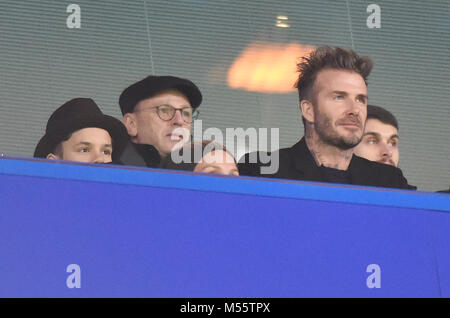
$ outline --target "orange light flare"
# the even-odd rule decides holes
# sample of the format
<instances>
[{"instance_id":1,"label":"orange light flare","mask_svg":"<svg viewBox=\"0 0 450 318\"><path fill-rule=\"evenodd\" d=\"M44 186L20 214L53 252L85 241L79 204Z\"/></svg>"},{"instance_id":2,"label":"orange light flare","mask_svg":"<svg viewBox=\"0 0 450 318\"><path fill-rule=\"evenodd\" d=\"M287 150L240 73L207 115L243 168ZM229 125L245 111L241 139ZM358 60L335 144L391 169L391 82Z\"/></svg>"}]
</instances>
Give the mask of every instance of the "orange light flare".
<instances>
[{"instance_id":1,"label":"orange light flare","mask_svg":"<svg viewBox=\"0 0 450 318\"><path fill-rule=\"evenodd\" d=\"M275 43L265 43L259 42L250 44L233 63L228 72L228 85L232 88L268 93L286 93L296 90L293 86L298 76L296 69L296 64L301 57L309 54L315 47L292 42L287 44Z\"/></svg>"}]
</instances>

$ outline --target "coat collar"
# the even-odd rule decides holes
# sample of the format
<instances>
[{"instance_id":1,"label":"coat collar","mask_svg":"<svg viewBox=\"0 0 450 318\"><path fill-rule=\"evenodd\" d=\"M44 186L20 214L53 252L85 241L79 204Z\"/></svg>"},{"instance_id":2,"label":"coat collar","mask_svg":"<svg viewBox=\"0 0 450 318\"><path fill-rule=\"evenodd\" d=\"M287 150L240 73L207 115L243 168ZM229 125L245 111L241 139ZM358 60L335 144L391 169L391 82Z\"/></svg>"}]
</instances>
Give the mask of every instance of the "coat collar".
<instances>
[{"instance_id":1,"label":"coat collar","mask_svg":"<svg viewBox=\"0 0 450 318\"><path fill-rule=\"evenodd\" d=\"M133 143L134 148L135 148L140 155L141 155L145 162L148 167L156 167L160 164L161 158L158 151L154 146L145 144L137 144Z\"/></svg>"},{"instance_id":2,"label":"coat collar","mask_svg":"<svg viewBox=\"0 0 450 318\"><path fill-rule=\"evenodd\" d=\"M295 168L300 175L304 178L309 180L320 181L321 177L320 178L320 173L317 165L312 155L307 146L304 136L300 141L290 148L291 152L291 156L293 159Z\"/></svg>"},{"instance_id":3,"label":"coat collar","mask_svg":"<svg viewBox=\"0 0 450 318\"><path fill-rule=\"evenodd\" d=\"M158 166L161 159L159 154L157 150L154 146L150 145L142 144L136 144L130 141L122 154L120 160L124 164L128 165L141 166L145 166L154 168Z\"/></svg>"},{"instance_id":4,"label":"coat collar","mask_svg":"<svg viewBox=\"0 0 450 318\"><path fill-rule=\"evenodd\" d=\"M304 136L302 139L290 148L292 156L294 160L294 165L297 172L301 174L306 178L310 180L321 181L321 176L320 171L312 154L307 146ZM352 183L358 182L358 177L365 174L357 173L361 167L360 161L361 158L353 154L347 171L349 171Z\"/></svg>"}]
</instances>

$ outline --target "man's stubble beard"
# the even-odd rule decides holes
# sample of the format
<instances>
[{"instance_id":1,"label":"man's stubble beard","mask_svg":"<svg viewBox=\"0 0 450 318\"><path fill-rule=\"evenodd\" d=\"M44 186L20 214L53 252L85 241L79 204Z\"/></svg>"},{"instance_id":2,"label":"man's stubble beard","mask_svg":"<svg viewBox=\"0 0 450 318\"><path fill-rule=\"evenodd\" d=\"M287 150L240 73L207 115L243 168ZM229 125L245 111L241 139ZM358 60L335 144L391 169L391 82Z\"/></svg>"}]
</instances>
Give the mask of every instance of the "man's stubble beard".
<instances>
[{"instance_id":1,"label":"man's stubble beard","mask_svg":"<svg viewBox=\"0 0 450 318\"><path fill-rule=\"evenodd\" d=\"M348 150L353 148L361 142L362 138L362 132L360 137L354 135L348 136L341 136L335 129L331 119L327 116L317 111L317 116L318 120L314 124L314 128L317 134L323 143L331 145L343 150Z\"/></svg>"}]
</instances>

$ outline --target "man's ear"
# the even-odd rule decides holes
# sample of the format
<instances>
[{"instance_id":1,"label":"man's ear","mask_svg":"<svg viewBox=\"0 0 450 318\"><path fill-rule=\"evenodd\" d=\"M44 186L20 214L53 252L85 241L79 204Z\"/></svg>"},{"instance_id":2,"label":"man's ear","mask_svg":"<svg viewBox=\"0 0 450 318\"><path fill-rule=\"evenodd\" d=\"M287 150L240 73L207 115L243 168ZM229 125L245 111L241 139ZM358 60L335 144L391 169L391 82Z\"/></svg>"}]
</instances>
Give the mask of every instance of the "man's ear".
<instances>
[{"instance_id":1,"label":"man's ear","mask_svg":"<svg viewBox=\"0 0 450 318\"><path fill-rule=\"evenodd\" d=\"M60 157L52 153L49 153L46 158L46 159L55 160L59 160L62 158L58 158Z\"/></svg>"},{"instance_id":2,"label":"man's ear","mask_svg":"<svg viewBox=\"0 0 450 318\"><path fill-rule=\"evenodd\" d=\"M302 115L305 119L307 121L311 123L314 123L314 119L315 117L313 104L308 100L305 99L300 102L300 107L302 114Z\"/></svg>"},{"instance_id":3,"label":"man's ear","mask_svg":"<svg viewBox=\"0 0 450 318\"><path fill-rule=\"evenodd\" d=\"M123 116L123 120L122 121L126 128L129 135L129 136L133 137L137 136L137 125L135 115L132 113L127 113Z\"/></svg>"}]
</instances>

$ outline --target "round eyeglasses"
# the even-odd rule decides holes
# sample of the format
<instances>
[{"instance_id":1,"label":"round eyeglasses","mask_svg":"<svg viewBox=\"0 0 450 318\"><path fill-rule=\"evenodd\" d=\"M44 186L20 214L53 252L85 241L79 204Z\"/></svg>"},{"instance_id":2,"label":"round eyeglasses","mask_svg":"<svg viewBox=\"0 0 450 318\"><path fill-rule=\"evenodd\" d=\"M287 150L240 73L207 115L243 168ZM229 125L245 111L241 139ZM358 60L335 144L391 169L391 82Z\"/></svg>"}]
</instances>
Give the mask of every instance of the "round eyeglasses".
<instances>
[{"instance_id":1,"label":"round eyeglasses","mask_svg":"<svg viewBox=\"0 0 450 318\"><path fill-rule=\"evenodd\" d=\"M183 118L184 122L188 123L192 123L192 121L198 118L199 112L198 110L195 110L191 107L187 107L179 109L174 107L170 105L161 105L156 107L147 109L140 110L140 111L144 111L156 109L156 112L159 118L164 121L168 121L172 120L175 116L176 112L179 111Z\"/></svg>"}]
</instances>

